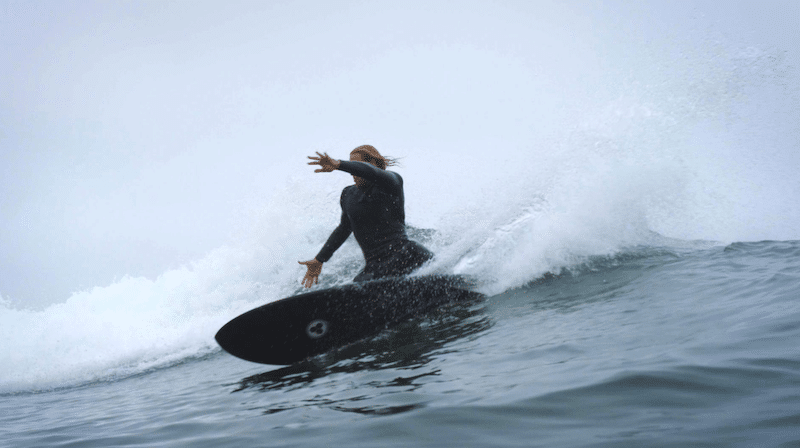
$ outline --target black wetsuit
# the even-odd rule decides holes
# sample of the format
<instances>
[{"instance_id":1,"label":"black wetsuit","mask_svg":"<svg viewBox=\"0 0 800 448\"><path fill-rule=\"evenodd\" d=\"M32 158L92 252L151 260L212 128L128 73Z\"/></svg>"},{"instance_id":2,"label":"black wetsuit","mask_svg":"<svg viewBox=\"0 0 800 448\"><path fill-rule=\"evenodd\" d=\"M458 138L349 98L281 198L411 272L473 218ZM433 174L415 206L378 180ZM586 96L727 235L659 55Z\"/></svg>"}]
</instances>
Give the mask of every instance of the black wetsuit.
<instances>
[{"instance_id":1,"label":"black wetsuit","mask_svg":"<svg viewBox=\"0 0 800 448\"><path fill-rule=\"evenodd\" d=\"M420 244L408 239L405 228L403 181L399 174L378 168L368 163L349 161L340 161L339 169L366 180L368 185L361 187L354 185L346 187L342 192L340 202L342 210L341 221L316 257L317 261L326 262L353 232L365 258L366 266L352 281L357 282L390 276L402 276L410 273L433 257L432 253Z\"/></svg>"}]
</instances>

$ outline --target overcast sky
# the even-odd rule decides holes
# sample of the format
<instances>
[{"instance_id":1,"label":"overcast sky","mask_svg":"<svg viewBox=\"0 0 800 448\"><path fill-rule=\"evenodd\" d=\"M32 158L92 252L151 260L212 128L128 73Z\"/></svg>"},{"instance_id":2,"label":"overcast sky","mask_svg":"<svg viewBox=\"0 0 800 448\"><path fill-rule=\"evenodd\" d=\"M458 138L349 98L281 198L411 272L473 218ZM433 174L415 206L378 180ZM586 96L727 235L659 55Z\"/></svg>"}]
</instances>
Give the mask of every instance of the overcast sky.
<instances>
[{"instance_id":1,"label":"overcast sky","mask_svg":"<svg viewBox=\"0 0 800 448\"><path fill-rule=\"evenodd\" d=\"M305 156L320 149L342 158L358 144L371 143L393 155L407 156L406 178L421 164L461 159L482 162L467 178L529 156L537 142L572 125L576 111L613 100L626 88L623 78L667 82L673 62L697 56L717 44L780 54L786 67L798 62L799 2L651 2L447 1L443 2L277 1L0 1L0 294L7 298L38 303L64 301L74 290L107 284L124 275L156 276L167 268L196 258L228 241L252 207L266 207L271 190L291 176L306 174Z\"/></svg>"}]
</instances>

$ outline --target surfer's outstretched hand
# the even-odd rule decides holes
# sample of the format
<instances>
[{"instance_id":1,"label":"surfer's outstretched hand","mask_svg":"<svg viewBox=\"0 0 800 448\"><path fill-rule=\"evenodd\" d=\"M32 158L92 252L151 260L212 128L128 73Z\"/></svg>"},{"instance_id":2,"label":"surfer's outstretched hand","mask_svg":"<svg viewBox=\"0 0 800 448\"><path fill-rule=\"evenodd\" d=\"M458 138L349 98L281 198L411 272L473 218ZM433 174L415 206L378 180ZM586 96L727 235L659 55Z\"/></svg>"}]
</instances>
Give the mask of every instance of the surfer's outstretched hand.
<instances>
[{"instance_id":1,"label":"surfer's outstretched hand","mask_svg":"<svg viewBox=\"0 0 800 448\"><path fill-rule=\"evenodd\" d=\"M307 288L309 288L313 285L318 283L318 278L321 272L322 267L323 263L314 258L314 259L307 261L298 263L307 267L307 271L301 283Z\"/></svg>"},{"instance_id":2,"label":"surfer's outstretched hand","mask_svg":"<svg viewBox=\"0 0 800 448\"><path fill-rule=\"evenodd\" d=\"M331 172L339 168L339 161L332 158L326 153L322 153L316 152L317 156L309 156L308 158L313 160L307 164L312 165L319 165L321 168L315 170L316 173L323 172Z\"/></svg>"}]
</instances>

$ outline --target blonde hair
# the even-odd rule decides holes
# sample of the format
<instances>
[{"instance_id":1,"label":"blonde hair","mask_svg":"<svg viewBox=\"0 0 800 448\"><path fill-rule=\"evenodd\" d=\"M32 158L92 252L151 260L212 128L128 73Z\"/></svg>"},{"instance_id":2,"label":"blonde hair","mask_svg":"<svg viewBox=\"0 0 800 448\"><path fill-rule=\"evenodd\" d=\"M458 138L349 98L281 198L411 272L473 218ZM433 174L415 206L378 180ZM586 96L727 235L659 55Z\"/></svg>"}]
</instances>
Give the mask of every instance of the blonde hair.
<instances>
[{"instance_id":1,"label":"blonde hair","mask_svg":"<svg viewBox=\"0 0 800 448\"><path fill-rule=\"evenodd\" d=\"M397 166L398 162L397 159L381 155L376 148L370 145L362 145L352 150L350 154L360 153L364 159L364 161L372 164L379 168L385 170L387 166Z\"/></svg>"}]
</instances>

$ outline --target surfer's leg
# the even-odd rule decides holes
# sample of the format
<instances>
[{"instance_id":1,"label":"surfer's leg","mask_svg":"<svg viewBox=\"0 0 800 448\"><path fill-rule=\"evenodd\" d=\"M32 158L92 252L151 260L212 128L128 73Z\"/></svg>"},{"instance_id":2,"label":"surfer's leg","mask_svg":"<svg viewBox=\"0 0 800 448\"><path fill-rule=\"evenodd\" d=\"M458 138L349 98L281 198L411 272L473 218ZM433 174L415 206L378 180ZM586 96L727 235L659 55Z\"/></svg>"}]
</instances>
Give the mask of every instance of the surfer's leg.
<instances>
[{"instance_id":1,"label":"surfer's leg","mask_svg":"<svg viewBox=\"0 0 800 448\"><path fill-rule=\"evenodd\" d=\"M376 278L373 272L369 272L365 269L364 269L352 280L355 284L356 283L364 282L372 280Z\"/></svg>"},{"instance_id":2,"label":"surfer's leg","mask_svg":"<svg viewBox=\"0 0 800 448\"><path fill-rule=\"evenodd\" d=\"M367 263L365 267L353 280L353 282L363 282L388 277L395 277L407 275L411 273L433 257L433 253L419 243L408 240L391 244L385 252L371 258Z\"/></svg>"},{"instance_id":3,"label":"surfer's leg","mask_svg":"<svg viewBox=\"0 0 800 448\"><path fill-rule=\"evenodd\" d=\"M433 253L420 244L414 241L408 240L394 248L392 255L387 261L383 267L383 271L388 275L400 276L409 274L421 266L433 257Z\"/></svg>"},{"instance_id":4,"label":"surfer's leg","mask_svg":"<svg viewBox=\"0 0 800 448\"><path fill-rule=\"evenodd\" d=\"M410 240L407 246L409 253L409 260L408 264L411 271L415 270L434 257L433 253L421 244Z\"/></svg>"},{"instance_id":5,"label":"surfer's leg","mask_svg":"<svg viewBox=\"0 0 800 448\"><path fill-rule=\"evenodd\" d=\"M380 274L380 264L374 261L366 261L365 267L363 269L353 280L354 283L364 282L376 279L382 277Z\"/></svg>"}]
</instances>

